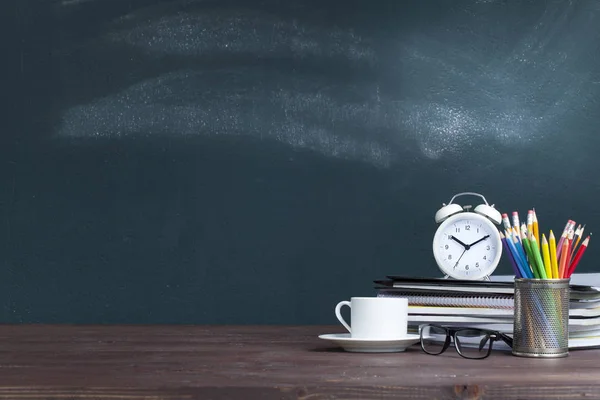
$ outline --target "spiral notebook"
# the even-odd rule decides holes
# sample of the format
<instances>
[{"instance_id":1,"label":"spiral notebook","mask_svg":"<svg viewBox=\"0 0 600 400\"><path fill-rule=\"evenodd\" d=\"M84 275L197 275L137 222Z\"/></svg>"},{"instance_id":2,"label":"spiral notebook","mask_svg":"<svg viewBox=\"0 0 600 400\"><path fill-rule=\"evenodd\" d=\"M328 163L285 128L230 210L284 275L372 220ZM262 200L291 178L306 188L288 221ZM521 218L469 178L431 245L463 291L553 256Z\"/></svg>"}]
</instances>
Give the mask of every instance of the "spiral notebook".
<instances>
[{"instance_id":1,"label":"spiral notebook","mask_svg":"<svg viewBox=\"0 0 600 400\"><path fill-rule=\"evenodd\" d=\"M388 289L378 289L377 297L404 297L408 299L410 305L421 306L454 307L473 307L484 308L507 309L512 309L514 305L513 295L484 295L475 293L469 294L462 293L458 294L413 292L400 290Z\"/></svg>"}]
</instances>

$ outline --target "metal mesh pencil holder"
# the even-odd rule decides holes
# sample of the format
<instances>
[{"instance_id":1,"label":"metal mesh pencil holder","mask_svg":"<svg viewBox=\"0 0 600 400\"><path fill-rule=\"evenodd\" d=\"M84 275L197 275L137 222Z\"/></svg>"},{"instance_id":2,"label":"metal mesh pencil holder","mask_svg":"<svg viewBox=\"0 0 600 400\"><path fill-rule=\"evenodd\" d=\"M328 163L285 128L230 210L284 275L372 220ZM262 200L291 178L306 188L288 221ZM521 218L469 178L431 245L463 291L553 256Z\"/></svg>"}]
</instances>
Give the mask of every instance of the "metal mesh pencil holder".
<instances>
[{"instance_id":1,"label":"metal mesh pencil holder","mask_svg":"<svg viewBox=\"0 0 600 400\"><path fill-rule=\"evenodd\" d=\"M522 278L515 279L514 300L513 355L527 357L568 357L568 334L570 287L570 279L531 279Z\"/></svg>"}]
</instances>

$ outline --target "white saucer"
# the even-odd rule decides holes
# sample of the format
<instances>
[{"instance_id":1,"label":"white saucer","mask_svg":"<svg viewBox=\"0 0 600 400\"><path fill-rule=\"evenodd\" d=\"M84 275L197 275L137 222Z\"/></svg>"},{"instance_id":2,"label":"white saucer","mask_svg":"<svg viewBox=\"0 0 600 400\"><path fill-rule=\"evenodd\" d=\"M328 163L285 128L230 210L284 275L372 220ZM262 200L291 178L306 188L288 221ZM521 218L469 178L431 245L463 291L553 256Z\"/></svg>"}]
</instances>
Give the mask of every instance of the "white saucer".
<instances>
[{"instance_id":1,"label":"white saucer","mask_svg":"<svg viewBox=\"0 0 600 400\"><path fill-rule=\"evenodd\" d=\"M366 339L352 338L349 333L342 333L340 334L327 334L319 335L319 338L331 341L342 347L345 351L354 352L374 353L393 352L403 352L410 346L420 341L420 335L410 334L404 337L395 339Z\"/></svg>"}]
</instances>

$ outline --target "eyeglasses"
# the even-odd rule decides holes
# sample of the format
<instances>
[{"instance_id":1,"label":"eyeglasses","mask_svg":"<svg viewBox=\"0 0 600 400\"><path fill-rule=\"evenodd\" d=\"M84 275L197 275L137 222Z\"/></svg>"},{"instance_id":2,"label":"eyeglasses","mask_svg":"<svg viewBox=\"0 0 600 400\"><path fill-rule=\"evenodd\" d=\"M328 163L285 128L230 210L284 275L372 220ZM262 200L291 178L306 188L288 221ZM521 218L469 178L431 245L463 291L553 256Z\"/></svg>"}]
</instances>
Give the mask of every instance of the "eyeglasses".
<instances>
[{"instance_id":1,"label":"eyeglasses","mask_svg":"<svg viewBox=\"0 0 600 400\"><path fill-rule=\"evenodd\" d=\"M507 335L497 331L474 328L452 328L429 324L420 326L420 342L422 350L426 353L432 355L438 355L443 353L449 346L452 338L457 352L460 356L470 359L482 359L489 356L494 342L499 340L503 341L512 348L513 339Z\"/></svg>"}]
</instances>

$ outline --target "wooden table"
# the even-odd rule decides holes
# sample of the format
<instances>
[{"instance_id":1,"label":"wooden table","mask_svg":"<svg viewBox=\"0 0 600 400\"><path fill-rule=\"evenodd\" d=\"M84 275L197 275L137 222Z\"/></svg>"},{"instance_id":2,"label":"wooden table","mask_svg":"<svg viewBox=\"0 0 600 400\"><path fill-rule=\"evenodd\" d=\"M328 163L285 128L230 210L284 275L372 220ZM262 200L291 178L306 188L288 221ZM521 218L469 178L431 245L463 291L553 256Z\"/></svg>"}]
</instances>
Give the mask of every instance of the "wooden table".
<instances>
[{"instance_id":1,"label":"wooden table","mask_svg":"<svg viewBox=\"0 0 600 400\"><path fill-rule=\"evenodd\" d=\"M347 353L318 338L318 334L341 332L340 327L306 326L183 326L179 325L143 326L0 325L0 398L23 399L70 399L81 398L140 399L144 398L175 399L346 399L394 398L419 399L503 399L600 398L600 350L573 350L568 358L560 359L533 359L513 357L510 353L495 352L486 360L464 360L452 350L438 357L423 354L417 344L404 353L379 354Z\"/></svg>"}]
</instances>

